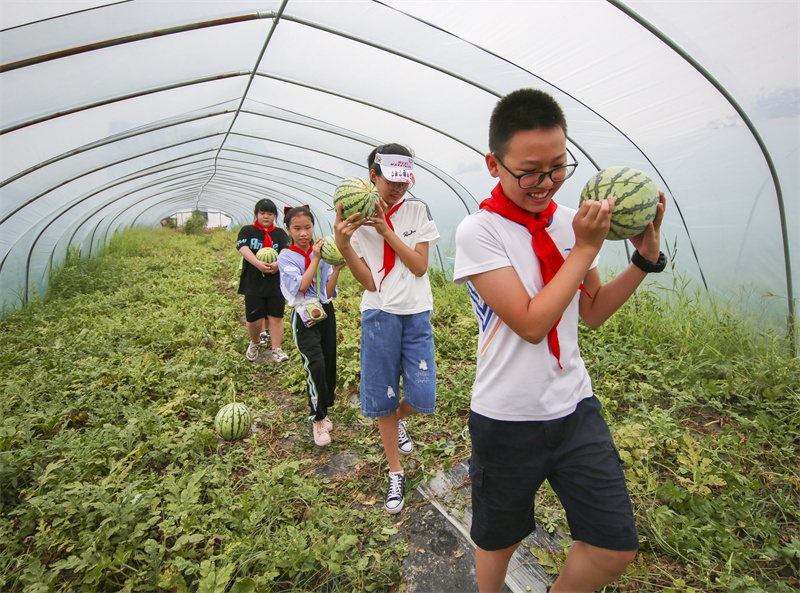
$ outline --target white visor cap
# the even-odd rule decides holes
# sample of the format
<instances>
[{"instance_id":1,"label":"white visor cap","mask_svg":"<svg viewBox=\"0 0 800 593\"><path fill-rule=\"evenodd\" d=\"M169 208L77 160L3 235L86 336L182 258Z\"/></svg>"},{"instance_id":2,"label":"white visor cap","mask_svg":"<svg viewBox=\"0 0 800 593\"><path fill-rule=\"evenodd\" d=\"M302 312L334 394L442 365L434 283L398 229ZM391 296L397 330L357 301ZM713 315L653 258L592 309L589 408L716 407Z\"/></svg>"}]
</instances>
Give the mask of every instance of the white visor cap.
<instances>
[{"instance_id":1,"label":"white visor cap","mask_svg":"<svg viewBox=\"0 0 800 593\"><path fill-rule=\"evenodd\" d=\"M378 153L375 156L375 163L380 165L382 174L389 182L404 182L410 184L415 184L413 172L413 158L405 155L382 154Z\"/></svg>"}]
</instances>

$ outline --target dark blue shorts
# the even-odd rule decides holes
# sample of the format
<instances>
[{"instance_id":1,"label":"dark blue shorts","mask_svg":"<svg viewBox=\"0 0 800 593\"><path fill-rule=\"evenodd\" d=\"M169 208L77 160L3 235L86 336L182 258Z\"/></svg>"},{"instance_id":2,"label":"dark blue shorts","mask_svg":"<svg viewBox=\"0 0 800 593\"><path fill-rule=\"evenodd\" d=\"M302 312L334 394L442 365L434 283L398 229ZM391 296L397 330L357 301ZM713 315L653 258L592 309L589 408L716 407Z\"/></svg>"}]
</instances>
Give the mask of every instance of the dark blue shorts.
<instances>
[{"instance_id":1,"label":"dark blue shorts","mask_svg":"<svg viewBox=\"0 0 800 593\"><path fill-rule=\"evenodd\" d=\"M281 296L255 296L245 295L245 305L246 321L252 323L268 317L283 318L285 310L285 299Z\"/></svg>"},{"instance_id":2,"label":"dark blue shorts","mask_svg":"<svg viewBox=\"0 0 800 593\"><path fill-rule=\"evenodd\" d=\"M502 550L520 542L535 529L534 508L535 494L546 478L563 505L573 540L614 551L630 551L639 549L638 535L620 458L607 425L600 412L601 404L595 396L581 401L573 413L558 420L513 422L494 420L470 411L469 426L472 442L472 456L470 463L473 515L470 535L477 546L488 551Z\"/></svg>"}]
</instances>

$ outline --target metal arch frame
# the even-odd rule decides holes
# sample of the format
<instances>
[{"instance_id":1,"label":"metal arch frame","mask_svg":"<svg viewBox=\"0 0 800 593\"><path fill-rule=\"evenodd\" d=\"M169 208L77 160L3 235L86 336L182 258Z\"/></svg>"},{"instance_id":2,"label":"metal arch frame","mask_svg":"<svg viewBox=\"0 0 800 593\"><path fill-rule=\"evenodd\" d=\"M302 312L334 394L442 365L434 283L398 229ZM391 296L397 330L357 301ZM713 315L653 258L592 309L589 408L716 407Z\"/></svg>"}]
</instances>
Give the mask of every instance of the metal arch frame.
<instances>
[{"instance_id":1,"label":"metal arch frame","mask_svg":"<svg viewBox=\"0 0 800 593\"><path fill-rule=\"evenodd\" d=\"M192 139L136 154L81 173L70 178L63 180L57 184L46 189L38 194L33 198L20 205L8 213L0 220L0 224L4 223L26 207L41 199L51 192L81 178L111 167L163 150L167 150L179 146L218 135L218 133L198 137ZM190 158L215 149L213 147L205 150L186 154L176 159L169 161L164 161L158 164L168 163L176 160Z\"/></svg>"},{"instance_id":2,"label":"metal arch frame","mask_svg":"<svg viewBox=\"0 0 800 593\"><path fill-rule=\"evenodd\" d=\"M52 191L74 181L102 170L158 152L162 150L168 150L182 145L189 144L218 136L223 132L214 132L214 133L202 135L175 143L162 146L142 152L130 155L84 172L62 181L55 185L39 193L31 199L20 205L8 213L0 220L0 224L5 222L19 212L36 201L42 198ZM188 153L167 161L162 161L158 166L199 155L205 152L217 151L217 147L212 147L201 151ZM45 166L57 161L82 151L77 149L74 151L70 151L66 156L54 157L41 166ZM225 149L229 151L260 156L253 153L249 153L236 149ZM273 142L277 141L259 137L242 135L246 137ZM193 119L174 122L170 125L180 125L189 121L195 121ZM138 132L141 134L149 133L153 129L149 129ZM29 168L24 173L26 174L40 167ZM90 150L97 147L97 145L92 145L85 150ZM99 145L103 146L114 141L110 141ZM270 157L277 160L282 160L275 157ZM146 169L142 169L138 172L146 171ZM129 137L116 139L123 140ZM201 118L208 116L198 116ZM4 183L0 183L1 188Z\"/></svg>"},{"instance_id":3,"label":"metal arch frame","mask_svg":"<svg viewBox=\"0 0 800 593\"><path fill-rule=\"evenodd\" d=\"M0 74L6 72L52 60L106 48L163 36L211 27L267 18L275 18L276 12L265 12L241 14L237 16L191 23L173 27L138 33L138 34L101 41L32 57L5 64L0 64ZM284 0L281 9L285 5L288 0Z\"/></svg>"},{"instance_id":4,"label":"metal arch frame","mask_svg":"<svg viewBox=\"0 0 800 593\"><path fill-rule=\"evenodd\" d=\"M0 129L0 135L16 131L34 125L76 113L140 97L194 85L240 77L249 75L248 71L237 71L218 74L156 87L137 92L120 95L101 101L96 101L47 115L43 115L32 119L10 125L5 128Z\"/></svg>"},{"instance_id":5,"label":"metal arch frame","mask_svg":"<svg viewBox=\"0 0 800 593\"><path fill-rule=\"evenodd\" d=\"M424 160L415 159L415 165L427 171L451 189L461 202L468 214L470 209L466 203L463 196L470 196L477 206L478 202L470 192L449 175ZM257 140L271 142L305 150L311 150L362 167L363 163L355 162L327 152L304 146L275 139L234 132L233 135L251 138ZM370 138L357 138L360 134L349 130L345 130L351 135L337 134L344 138L363 143L371 147L378 146L380 142ZM312 126L302 122L297 122L284 118L269 116L252 111L246 109L245 113L265 117L299 125L304 125L325 132L332 132L322 127ZM434 128L427 126L431 130L441 133Z\"/></svg>"},{"instance_id":6,"label":"metal arch frame","mask_svg":"<svg viewBox=\"0 0 800 593\"><path fill-rule=\"evenodd\" d=\"M26 288L30 282L30 272L31 256L39 239L48 228L65 213L84 202L116 185L128 183L134 179L170 170L170 168L152 171L144 170L130 174L124 178L115 181L99 189L84 196L67 207L59 211L58 216L54 216L52 220L46 224L41 233L34 240L28 252L25 275L26 279ZM116 196L111 200L106 201L99 205L91 212L75 223L73 233L67 243L68 247L72 245L78 232L86 223L90 219L94 217L104 209L119 201L129 197L133 193L144 190L140 185L135 190ZM177 173L158 180L150 185L154 187L163 187L164 182L175 177ZM94 246L94 237L98 229L94 227L88 249L89 253L92 253ZM13 248L13 245L8 251L0 264L0 270L1 270ZM316 150L319 152L335 158L342 158L335 155ZM272 142L276 141L259 137L256 139ZM52 266L53 253L51 253L49 259L50 265ZM306 147L298 145L293 145L299 148L310 150ZM118 218L123 212L119 212L114 217L114 219ZM27 289L25 292L25 302L27 302ZM143 200L152 199L151 195ZM190 162L183 165L190 165L194 163ZM109 229L107 228L104 234L106 235ZM134 156L127 159L137 158ZM194 139L185 142L195 141ZM140 199L136 202L144 201ZM187 157L183 155L182 159ZM194 190L189 190L190 193ZM19 238L15 243L19 241Z\"/></svg>"},{"instance_id":7,"label":"metal arch frame","mask_svg":"<svg viewBox=\"0 0 800 593\"><path fill-rule=\"evenodd\" d=\"M467 213L469 213L469 208L463 196L469 196L477 206L478 202L471 193L453 178L427 162L419 159L415 159L415 164L431 173L452 189L463 205ZM369 106L383 112L398 116L407 121L418 123L424 127L446 138L450 138L482 155L483 153L463 142L454 138L449 134L432 126L419 122L413 118L396 113L393 111L350 97L351 101ZM363 142L372 148L380 144L380 141L371 138ZM279 118L271 116L266 116L300 125L306 125L299 122L291 122L291 120ZM250 110L244 110L247 114L263 116L263 114ZM318 88L314 90L328 93L324 89ZM361 135L351 130L346 130L354 135ZM277 142L279 141L262 138L263 139ZM324 128L320 127L315 129L324 130ZM358 163L359 166L363 166L363 163Z\"/></svg>"},{"instance_id":8,"label":"metal arch frame","mask_svg":"<svg viewBox=\"0 0 800 593\"><path fill-rule=\"evenodd\" d=\"M659 38L692 65L728 99L748 126L756 139L766 159L772 175L778 197L783 239L789 306L789 318L791 323L794 319L794 313L791 274L791 261L788 244L784 203L779 180L769 153L760 136L747 115L736 102L718 82L678 46L654 27L620 2L613 0L607 1L628 15ZM81 52L146 38L157 35L169 34L241 20L250 20L256 18L274 17L276 13L257 13L249 15L242 15L229 19L224 19L194 23L178 27L145 33L135 36L121 38L97 44L75 48L47 56L39 56L26 60L22 60L0 68L0 72L45 60ZM309 26L313 26L364 43L365 41L328 28L318 26L302 20L284 16L288 20L292 20ZM498 95L491 90L465 78L451 73L446 73L493 94ZM385 48L380 48L408 59L414 59L413 57ZM427 67L433 67L445 73L445 69L437 68L431 64L425 63ZM691 238L684 220L684 227L691 243ZM288 2L284 0L281 6L281 13ZM630 138L617 129L621 135L630 142ZM281 16L280 14L272 27L274 28ZM241 100L245 101L246 91ZM645 158L648 156L639 149ZM220 150L225 145L223 140ZM632 145L638 148L635 143L631 142ZM695 251L695 259L699 262ZM256 74L255 69L251 77ZM424 63L419 60L414 60L420 63ZM573 144L578 145L570 139Z\"/></svg>"},{"instance_id":9,"label":"metal arch frame","mask_svg":"<svg viewBox=\"0 0 800 593\"><path fill-rule=\"evenodd\" d=\"M171 126L207 118L226 115L232 113L229 109L215 112L208 112L183 118L179 118L165 123L161 122L145 128L118 135L112 138L103 139L49 159L16 174L9 178L0 182L0 188L28 174L39 169L74 155L102 146L127 139ZM474 198L466 189L449 176L429 164L425 164L420 161L420 165L445 183L457 195L467 211L470 211L461 193ZM87 173L98 171L113 165L164 149L182 144L180 143L158 148L131 156L101 167L96 168ZM157 89L153 89L128 96L130 98L137 96L141 96L162 90L166 90L200 82L207 82L208 78L188 82L181 85L171 85ZM275 116L267 115L251 110L243 110L243 112L249 114L261 117L268 117L296 125L306 125L310 127L314 127L309 124ZM14 214L25 207L31 204L47 192L43 193L21 205L0 221L1 223ZM70 114L83 110L98 106L116 102L116 98L104 102L92 104L71 110ZM223 132L218 132L185 141L183 143L191 142L201 138L205 138L223 134ZM423 124L426 127L446 137L454 138L448 134L431 126ZM371 105L374 108L391 113L412 121L417 121L412 119L379 107L375 105ZM265 141L280 142L266 137L248 136L255 139ZM315 128L321 131L331 132L331 129L326 129L321 126ZM217 151L221 152L225 147L221 144ZM353 136L347 136L354 140L355 133L348 130ZM22 124L15 127L16 130L28 124ZM84 174L71 178L68 182L82 176ZM246 135L233 132L234 135L246 136ZM370 140L364 139L362 141L368 144ZM322 89L317 89L323 92L326 92ZM358 102L369 105L362 101ZM339 135L346 137L343 133ZM462 144L467 145L460 141L458 141ZM356 101L354 98L349 99Z\"/></svg>"},{"instance_id":10,"label":"metal arch frame","mask_svg":"<svg viewBox=\"0 0 800 593\"><path fill-rule=\"evenodd\" d=\"M56 156L18 173L0 183L0 188L20 178L37 170L75 155L120 141L166 128L212 117L223 116L229 114L229 110L202 113L155 124L113 137L100 140ZM131 155L100 167L95 168L75 176L39 194L16 208L0 220L0 224L21 210L30 205L54 189L91 173L149 154L222 134L222 132L215 132ZM458 195L459 191L472 195L452 178L430 165L420 161L420 166L426 169L448 186ZM233 135L250 138L260 141L280 143L304 150L314 151L339 159L343 158L332 153L296 144L292 144L266 137L248 135L234 132ZM247 110L246 113L261 117L266 117L297 125L308 126L323 132L335 134L333 128L325 128L321 126L312 126L307 123ZM348 130L343 130L335 135L369 145L372 139L357 137L360 135ZM219 154L219 149L210 148L204 151L216 150ZM187 158L186 155L177 158Z\"/></svg>"},{"instance_id":11,"label":"metal arch frame","mask_svg":"<svg viewBox=\"0 0 800 593\"><path fill-rule=\"evenodd\" d=\"M0 66L0 73L22 67L68 56L131 42L208 27L228 24L261 18L275 18L273 26L259 56L256 67L250 75L250 80L241 98L239 108L234 111L227 111L219 113L234 113L233 121L226 135L230 134L238 114L242 109L250 84L255 76L262 76L333 95L389 113L421 125L441 135L449 138L481 154L482 152L450 134L420 121L374 104L318 87L275 76L260 74L257 69L273 31L282 18L366 44L419 63L493 94L497 94L469 79L417 59L387 47L382 47L332 29L322 27L304 20L281 15L288 0L284 0L278 12L252 14L158 30L92 44L36 57ZM131 93L99 102L95 102L54 114L19 123L0 130L0 134L59 117L124 100L190 85L239 76L247 75L247 72L238 71L200 78L146 90L139 93ZM51 160L42 163L1 182L0 187L42 166L50 164ZM118 139L123 139L129 136L123 134ZM224 148L224 138L219 149Z\"/></svg>"},{"instance_id":12,"label":"metal arch frame","mask_svg":"<svg viewBox=\"0 0 800 593\"><path fill-rule=\"evenodd\" d=\"M109 99L104 101L90 103L54 114L19 123L0 130L0 135L59 117L76 113L130 99L202 83L241 76L247 73L238 72L221 74L163 86ZM422 126L440 135L448 138L480 154L479 150L454 136L414 118L353 97L283 78L269 75L259 74L259 76L272 79L332 95L397 116ZM42 162L0 182L0 188L38 169L78 153L100 146L150 132L161 128L149 128L140 130L88 145ZM477 200L464 188L453 179L443 173L439 174L433 172L433 167L429 164L429 170L447 184L456 193L468 213L469 209L461 194L471 196L477 206ZM236 112L229 110L215 112L209 112L166 124L172 125ZM123 160L128 160L163 149L168 147L160 147ZM270 117L252 110L240 110L240 112L265 117ZM91 170L94 172L122 162L122 160ZM12 214L35 201L35 197L13 211ZM213 135L225 135L226 139L231 132L230 128L228 132L217 132ZM297 125L304 125L284 117L283 121ZM270 140L270 138L251 136L260 140ZM224 141L216 150L220 151L224 149ZM0 223L6 221L7 216Z\"/></svg>"},{"instance_id":13,"label":"metal arch frame","mask_svg":"<svg viewBox=\"0 0 800 593\"><path fill-rule=\"evenodd\" d=\"M653 25L619 0L605 0L624 13L660 40L694 68L729 102L746 124L761 150L769 169L775 188L778 203L784 251L788 309L787 322L787 333L789 337L791 354L796 357L796 321L792 283L791 260L788 242L788 233L783 196L778 175L770 154L757 129L745 111L721 83L675 42ZM607 123L636 148L654 169L664 183L676 206L689 241L705 287L708 292L708 287L703 274L698 255L679 205L665 178L643 150L621 130L596 111L575 97L549 82L502 57L467 41L422 19L402 12L407 16L463 41L515 66L559 90L593 113ZM415 58L395 52L391 52L413 60ZM321 29L333 33L337 32L320 26ZM398 9L382 4L393 10ZM431 66L443 72L443 69ZM353 40L360 41L350 35ZM578 146L570 137L571 142ZM463 77L458 77L467 82Z\"/></svg>"},{"instance_id":14,"label":"metal arch frame","mask_svg":"<svg viewBox=\"0 0 800 593\"><path fill-rule=\"evenodd\" d=\"M689 229L679 204L666 179L644 150L625 133L613 123L597 111L573 95L564 90L557 85L543 78L513 62L501 56L422 19L375 0L377 2L408 17L446 34L466 44L473 46L487 54L505 62L539 80L562 93L583 107L604 122L614 130L642 155L642 156L654 169L663 183L665 188L672 198L677 210L687 237L704 286L708 293L709 289L703 273L703 269ZM387 48L381 48L385 50L448 74L449 72L441 68ZM602 169L591 157L569 134L566 139L575 146L590 160L597 170ZM500 98L500 94L480 85L474 85ZM471 83L467 78L452 74L464 82ZM323 30L338 34L335 30L320 27ZM356 38L351 36L349 38L355 41L360 41ZM376 47L380 48L377 44L370 44ZM626 244L626 253L628 248Z\"/></svg>"},{"instance_id":15,"label":"metal arch frame","mask_svg":"<svg viewBox=\"0 0 800 593\"><path fill-rule=\"evenodd\" d=\"M175 125L179 125L185 123L212 116L223 115L230 113L227 109L222 111L209 114L194 115L187 118L178 118L167 123L160 122L152 126L116 136L112 138L92 143L84 147L80 147L68 152L64 155L59 155L17 174L17 175L3 183L9 183L33 171L73 155L102 146L127 139L134 136L149 133L156 130ZM458 195L458 190L452 186L457 185L465 192L470 195L463 187L458 184L447 175L430 165L426 165L420 162L420 166L426 169L448 186ZM281 120L296 125L306 125L327 133L334 133L332 129L326 129L322 127L312 126L308 123L292 121L286 118L280 118L266 115L256 112L246 111L251 114L262 117L268 117ZM29 251L26 266L26 288L29 282L30 264L31 254L35 245L38 240L38 237ZM303 146L296 144L290 144L295 147L304 150L312 150L336 158L340 159L342 158L334 154L308 147ZM339 137L348 138L356 141L367 142L367 140L356 138L357 134L348 130L350 135L339 133ZM252 136L247 136L260 141L273 142L289 144L281 141L268 138ZM81 202L98 193L93 191L93 193L72 204L69 208L60 211L62 214ZM136 158L142 154L147 154L162 149L159 148L151 151L127 157L119 162ZM103 208L125 197L125 194L103 204ZM0 264L0 271L4 265L11 248ZM25 206L29 205L44 194L40 194L36 199L27 201ZM124 179L119 181L119 183L125 183L131 179L129 175ZM76 228L76 232L85 223L81 222ZM197 137L186 141L185 143L196 141ZM96 215L97 211L94 211L87 219ZM27 302L27 287L26 289L24 302ZM70 246L74 238L74 233L69 242ZM14 210L13 214L19 211L22 207ZM92 171L96 171L106 167L101 167ZM241 134L234 133L235 135L246 136ZM207 137L212 136L217 134L204 136ZM90 253L93 247L90 245ZM187 158L184 156L178 158ZM50 261L52 262L52 253ZM82 175L89 174L88 172Z\"/></svg>"},{"instance_id":16,"label":"metal arch frame","mask_svg":"<svg viewBox=\"0 0 800 593\"><path fill-rule=\"evenodd\" d=\"M41 162L4 180L0 181L1 188L37 170L75 155L104 146L162 129L207 118L225 115L231 113L228 109L215 112L209 112L155 123L149 126L119 134L112 137L107 137L76 148ZM146 151L140 154L147 154L162 149L162 146L154 150ZM100 170L108 167L101 167L95 170ZM214 135L222 134L219 132ZM32 201L25 204L29 205Z\"/></svg>"},{"instance_id":17,"label":"metal arch frame","mask_svg":"<svg viewBox=\"0 0 800 593\"><path fill-rule=\"evenodd\" d=\"M312 27L353 40L357 42L369 45L381 50L400 56L441 72L449 76L460 80L499 97L499 94L476 82L428 62L423 61L403 53L384 46L372 43L330 28L323 27L317 24L301 19L285 16L286 20L291 20L305 26ZM78 53L78 51L89 51L118 44L151 37L157 34L170 34L184 31L206 26L212 26L250 19L224 19L226 20L211 21L195 26L186 26L173 28L110 41L100 44L96 44L80 48L70 53ZM451 135L416 120L367 102L358 100L352 97L346 97L342 94L300 83L283 78L272 76L270 78L288 83L299 85L337 96L382 110L387 112L416 122L461 143L480 154L480 151L459 140ZM284 0L280 10L276 13L270 13L269 17L275 17L272 28L259 56L258 62L260 62L273 31L282 17L282 13L288 0ZM125 97L132 98L137 95L144 94L177 88L186 84L171 85L157 89L150 89L139 94L132 94ZM234 117L225 138L230 134L236 119L241 111L241 107L246 99L247 89L246 89L240 102L240 106L234 113ZM58 54L48 57L43 56L27 62L19 62L14 65L16 67L24 63L34 63L57 57L61 57L66 54ZM189 82L192 84L213 80L214 78L205 77L205 78ZM87 109L99 105L95 103L73 110L73 112L83 109ZM466 209L466 204L460 196L460 192L449 183L447 183L455 192L459 196ZM247 87L249 89L250 83L255 76L259 75L256 66ZM118 101L123 98L117 97L107 101L99 104L104 104ZM225 140L219 145L218 154L223 149ZM222 76L234 76L240 73L230 73ZM125 138L129 135L123 135L117 138L120 140ZM461 190L470 195L462 186ZM220 114L229 113L228 111L218 113ZM582 149L580 149L584 154L589 155ZM39 164L43 166L50 163ZM27 171L20 174L21 175L29 172ZM437 177L443 178L435 173ZM573 144L577 145L573 140Z\"/></svg>"},{"instance_id":18,"label":"metal arch frame","mask_svg":"<svg viewBox=\"0 0 800 593\"><path fill-rule=\"evenodd\" d=\"M247 91L253 79L257 74L257 67L265 51L272 34L281 18L285 18L306 26L312 27L353 40L360 43L371 45L381 50L412 60L476 87L498 96L498 94L472 80L441 68L431 63L422 61L387 47L369 43L365 40L307 21L290 17L284 17L282 14L288 0L284 0L279 10L280 11L229 19L221 19L144 33L85 46L16 62L0 68L0 72L24 66L49 60L121 44L162 35L172 34L204 27L220 25L256 18L275 18L273 25L262 49L257 62L241 100L239 108L234 111L234 118L225 137L229 135L246 99ZM41 121L64 115L119 101L125 98L131 98L165 90L169 90L190 84L195 84L226 77L242 75L238 72L225 74L218 77L206 77L183 83L178 83L127 95L123 97L116 97L106 101L93 103L45 118L38 118L29 123L17 124L10 129L17 129ZM105 139L74 150L39 164L0 183L0 187L17 179L37 169L48 165L55 161L111 142L123 140L136 135L149 132L161 127L156 125L143 130L134 131L116 136L112 139ZM353 97L347 97L338 93L337 96L375 108L404 118L424 126L439 134L452 139L468 147L478 153L483 154L479 150L443 131L412 118ZM464 188L453 179L439 170L429 165L428 170L453 190L469 213L469 208L460 193L471 196L477 205L477 200ZM331 91L272 76L271 78L285 82L302 86L331 94L336 94ZM180 119L182 123L196 119L231 113L228 109L220 112ZM30 261L30 252L25 276L28 277ZM225 138L217 150L219 154L224 147ZM244 111L256 115L264 116L256 112ZM300 122L289 122L298 125L304 125ZM257 139L269 141L268 137ZM174 121L165 125L176 125ZM6 258L0 264L1 270ZM28 201L24 206L28 205L34 201ZM198 195L198 204L202 189ZM27 281L26 283L26 297L27 295Z\"/></svg>"},{"instance_id":19,"label":"metal arch frame","mask_svg":"<svg viewBox=\"0 0 800 593\"><path fill-rule=\"evenodd\" d=\"M788 231L784 201L779 177L770 153L758 130L746 112L726 88L706 69L667 35L637 13L618 0L605 0L610 4L624 13L655 36L676 53L689 64L715 88L730 104L742 119L761 150L771 175L777 198L783 245L788 307L787 328L792 356L796 356L796 324L795 307L792 284L791 256L789 246Z\"/></svg>"},{"instance_id":20,"label":"metal arch frame","mask_svg":"<svg viewBox=\"0 0 800 593\"><path fill-rule=\"evenodd\" d=\"M124 179L118 180L84 196L79 200L62 209L51 221L47 223L40 234L35 238L29 251L26 268L26 285L29 281L30 265L30 258L34 248L39 239L49 227L65 213L84 202L116 185L127 183L139 177L145 176L155 173L151 172L127 177ZM85 225L87 221L115 203L127 198L133 193L142 191L148 187L163 187L165 181L173 180L182 173L176 173L164 179L160 179L149 185L140 186L133 190L117 196L113 200L106 201L96 207L81 220L76 221L73 232L67 243L68 247L72 245L79 230ZM94 250L94 235L97 229L95 228L90 239L89 254ZM154 195L151 195L136 201L140 202L151 199ZM10 249L0 266L1 268L11 250ZM114 218L119 217L124 211L117 213ZM49 260L52 266L52 252ZM189 188L188 192L194 191Z\"/></svg>"}]
</instances>

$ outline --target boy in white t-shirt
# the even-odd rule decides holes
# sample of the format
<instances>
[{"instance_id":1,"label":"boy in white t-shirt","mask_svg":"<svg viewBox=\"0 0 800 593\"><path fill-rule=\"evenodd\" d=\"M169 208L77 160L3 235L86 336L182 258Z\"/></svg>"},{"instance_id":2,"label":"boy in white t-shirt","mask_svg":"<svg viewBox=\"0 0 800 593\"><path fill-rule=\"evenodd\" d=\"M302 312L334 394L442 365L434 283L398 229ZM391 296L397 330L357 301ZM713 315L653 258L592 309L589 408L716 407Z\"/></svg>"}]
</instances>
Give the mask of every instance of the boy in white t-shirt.
<instances>
[{"instance_id":1,"label":"boy in white t-shirt","mask_svg":"<svg viewBox=\"0 0 800 593\"><path fill-rule=\"evenodd\" d=\"M472 448L470 467L473 513L471 535L476 544L476 573L480 592L501 591L510 558L521 541L534 530L534 498L544 479L548 480L564 506L574 542L550 593L593 592L616 580L634 558L640 545L621 463L580 354L577 336L579 318L593 328L602 324L630 297L648 273L662 271L666 260L659 250L665 202L662 192L656 218L642 234L630 239L635 248L633 262L605 286L596 268L598 255L609 229L613 200L583 202L577 211L555 203L553 196L577 167L566 149L566 120L558 103L549 94L533 89L520 89L499 100L491 116L487 168L500 181L479 211L466 217L457 230L454 282L467 284L479 326L478 360L469 420Z\"/></svg>"},{"instance_id":2,"label":"boy in white t-shirt","mask_svg":"<svg viewBox=\"0 0 800 593\"><path fill-rule=\"evenodd\" d=\"M430 321L433 299L427 271L430 249L441 239L426 203L416 198L405 196L409 186L414 183L412 151L401 144L387 144L374 149L368 157L369 175L380 195L375 216L356 221L357 213L342 221L342 210L339 204L334 227L337 246L354 276L364 288L360 309L362 314L360 399L364 417L376 418L389 468L389 486L384 508L391 514L399 513L404 505L405 478L399 455L409 455L414 449L404 419L415 414L433 414L436 400L436 377L432 326ZM403 398L401 398L399 380L403 376Z\"/></svg>"}]
</instances>

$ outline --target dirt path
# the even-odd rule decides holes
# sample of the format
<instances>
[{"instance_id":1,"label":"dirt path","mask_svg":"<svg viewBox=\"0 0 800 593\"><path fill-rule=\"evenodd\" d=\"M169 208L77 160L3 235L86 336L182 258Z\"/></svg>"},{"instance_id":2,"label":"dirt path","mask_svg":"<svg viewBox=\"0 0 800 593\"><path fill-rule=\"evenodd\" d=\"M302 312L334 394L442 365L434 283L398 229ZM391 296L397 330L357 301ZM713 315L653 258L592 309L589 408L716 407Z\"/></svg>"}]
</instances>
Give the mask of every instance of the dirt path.
<instances>
[{"instance_id":1,"label":"dirt path","mask_svg":"<svg viewBox=\"0 0 800 593\"><path fill-rule=\"evenodd\" d=\"M398 531L389 542L406 541L409 554L403 559L402 581L388 593L440 593L477 591L474 562L475 547L468 535L471 515L470 492L466 462L462 462L447 472L440 471L435 478L418 486L406 501L405 509L392 520ZM538 530L524 542L511 561L504 593L544 593L550 578L528 550L528 545L557 547L558 540ZM375 482L376 492L380 491L383 476L376 474L374 465L356 452L327 448L318 452L314 471L333 481L360 479ZM306 405L303 397L282 388L277 374L266 371L266 365L275 364L267 351L262 351L252 366L264 388L285 413L296 413L299 408ZM286 438L272 434L268 423L261 423L259 441L276 452L292 456L295 443L302 438L311 438L310 430ZM413 455L407 461L409 472L416 470ZM233 292L223 281L220 288ZM347 427L337 426L338 431L345 431ZM358 394L350 394L351 401ZM244 332L243 314L241 320Z\"/></svg>"},{"instance_id":2,"label":"dirt path","mask_svg":"<svg viewBox=\"0 0 800 593\"><path fill-rule=\"evenodd\" d=\"M389 546L399 540L407 542L408 552L402 563L403 573L401 582L388 593L444 593L477 590L474 565L474 545L468 536L471 513L467 462L462 462L447 472L439 471L435 478L421 484L407 498L403 511L391 520L398 531L389 541ZM512 560L504 593L543 593L551 579L528 551L528 545L557 547L558 540L538 530L524 542ZM353 450L344 450L331 447L316 451L314 471L333 482L358 479L375 482L376 493L381 491L382 476L376 473L374 464ZM295 414L305 403L303 397L280 387L278 376L265 371L264 365L274 364L268 356L262 354L253 367L273 401L287 414ZM311 438L310 431L284 438L271 434L268 422L259 427L259 440L275 452L285 451L287 456L296 455L294 445L302 438ZM417 469L412 455L407 461L409 472ZM346 426L336 426L344 437ZM382 504L377 498L373 504Z\"/></svg>"}]
</instances>

